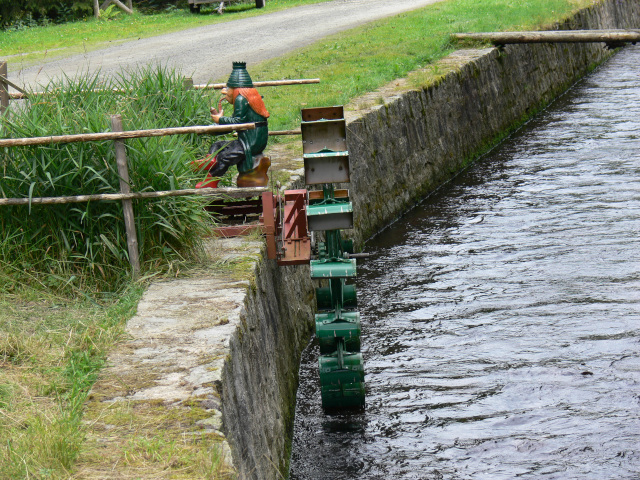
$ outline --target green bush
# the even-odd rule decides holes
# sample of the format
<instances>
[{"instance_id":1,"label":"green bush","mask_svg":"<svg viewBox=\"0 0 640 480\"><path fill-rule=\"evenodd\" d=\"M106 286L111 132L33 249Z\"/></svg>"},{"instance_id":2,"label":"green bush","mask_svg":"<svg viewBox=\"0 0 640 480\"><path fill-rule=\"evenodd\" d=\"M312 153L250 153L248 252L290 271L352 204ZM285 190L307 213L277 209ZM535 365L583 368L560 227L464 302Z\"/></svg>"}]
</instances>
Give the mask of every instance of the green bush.
<instances>
[{"instance_id":1,"label":"green bush","mask_svg":"<svg viewBox=\"0 0 640 480\"><path fill-rule=\"evenodd\" d=\"M4 28L11 26L18 29L22 26L29 26L34 23L46 23L50 21L58 23L79 19L92 15L93 11L93 4L92 0L26 0L22 1L4 1L0 2L0 25Z\"/></svg>"},{"instance_id":2,"label":"green bush","mask_svg":"<svg viewBox=\"0 0 640 480\"><path fill-rule=\"evenodd\" d=\"M92 287L111 291L127 280L130 270L121 202L100 201L85 203L0 207L0 292L18 279L61 289ZM129 130L210 124L209 101L198 91L185 89L181 76L158 67L129 73L105 85L100 85L97 77L83 77L48 86L44 95L34 96L22 106L15 105L3 119L4 130L14 138L110 131L110 114L122 114L124 130ZM120 190L113 141L5 148L0 150L3 173L0 195L6 198L67 196L83 194L116 193ZM141 260L145 271L161 269L174 262L184 261L197 247L205 230L212 223L199 197L172 197L133 201ZM201 175L192 172L188 162L205 154L210 138L193 135L169 136L126 140L126 146L132 191L139 192L191 188ZM129 93L117 94L107 91L113 88L129 89Z\"/></svg>"}]
</instances>

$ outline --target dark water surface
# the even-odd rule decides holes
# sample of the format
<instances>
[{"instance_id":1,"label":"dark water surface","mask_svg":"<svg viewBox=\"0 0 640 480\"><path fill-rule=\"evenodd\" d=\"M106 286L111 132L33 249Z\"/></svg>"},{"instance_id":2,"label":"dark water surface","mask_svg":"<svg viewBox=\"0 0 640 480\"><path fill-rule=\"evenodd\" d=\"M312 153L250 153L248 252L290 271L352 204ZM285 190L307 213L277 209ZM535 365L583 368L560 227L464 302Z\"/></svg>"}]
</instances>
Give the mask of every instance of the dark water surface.
<instances>
[{"instance_id":1,"label":"dark water surface","mask_svg":"<svg viewBox=\"0 0 640 480\"><path fill-rule=\"evenodd\" d=\"M306 351L302 366L290 479L299 480L334 479L510 479L514 478L619 479L640 478L640 119L640 47L630 47L581 83L515 136L367 244L373 258L359 262L358 283L367 387L367 409L361 414L326 416L320 406L315 345Z\"/></svg>"}]
</instances>

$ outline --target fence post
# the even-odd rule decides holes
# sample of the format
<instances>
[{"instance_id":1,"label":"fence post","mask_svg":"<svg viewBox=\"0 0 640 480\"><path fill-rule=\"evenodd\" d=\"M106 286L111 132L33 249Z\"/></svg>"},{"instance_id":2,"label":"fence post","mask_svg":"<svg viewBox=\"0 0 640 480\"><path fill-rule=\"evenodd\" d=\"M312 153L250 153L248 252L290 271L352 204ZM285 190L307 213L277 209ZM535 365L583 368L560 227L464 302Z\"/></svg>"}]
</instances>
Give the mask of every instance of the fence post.
<instances>
[{"instance_id":1,"label":"fence post","mask_svg":"<svg viewBox=\"0 0 640 480\"><path fill-rule=\"evenodd\" d=\"M194 85L193 78L191 77L184 77L183 80L183 84L185 89L190 90L188 89L193 89Z\"/></svg>"},{"instance_id":2,"label":"fence post","mask_svg":"<svg viewBox=\"0 0 640 480\"><path fill-rule=\"evenodd\" d=\"M127 242L130 262L132 266L134 277L138 277L140 273L140 265L137 236L136 231L132 200L122 200L125 225L127 236ZM121 193L130 193L129 176L124 140L114 140L115 153L120 181L120 187ZM112 131L123 132L122 123L122 119L120 115L111 115L111 125Z\"/></svg>"},{"instance_id":3,"label":"fence post","mask_svg":"<svg viewBox=\"0 0 640 480\"><path fill-rule=\"evenodd\" d=\"M9 106L9 98L8 85L4 82L0 81L0 116L3 115ZM8 73L7 62L0 62L0 76L3 76L4 78L8 78Z\"/></svg>"}]
</instances>

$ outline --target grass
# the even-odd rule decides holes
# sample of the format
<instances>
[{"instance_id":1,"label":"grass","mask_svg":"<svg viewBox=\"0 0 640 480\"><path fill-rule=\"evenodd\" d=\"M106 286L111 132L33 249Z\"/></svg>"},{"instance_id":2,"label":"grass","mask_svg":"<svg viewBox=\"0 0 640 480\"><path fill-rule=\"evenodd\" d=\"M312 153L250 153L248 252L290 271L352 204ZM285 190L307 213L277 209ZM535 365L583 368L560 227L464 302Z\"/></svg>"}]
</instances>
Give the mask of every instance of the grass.
<instances>
[{"instance_id":1,"label":"grass","mask_svg":"<svg viewBox=\"0 0 640 480\"><path fill-rule=\"evenodd\" d=\"M79 466L86 469L92 456L99 456L101 451L95 438L86 442L83 403L107 353L122 335L122 325L133 313L142 288L125 282L97 297L95 289L73 283L71 270L56 276L63 286L74 285L63 297L47 294L52 286L43 281L29 283L16 274L32 267L22 256L5 256L0 271L0 363L0 478L70 478ZM532 29L565 19L575 9L594 3L587 0L459 0L439 4L378 22L335 36L282 58L249 67L253 79L319 77L323 82L317 86L266 88L262 91L272 116L270 123L272 129L289 129L299 125L299 108L347 103L359 95L372 91L414 70L430 66L457 47L448 40L451 32ZM116 426L119 441L108 448L106 454L116 462L130 462L131 467L169 469L202 463L202 452L215 447L205 442L200 450L174 436L171 412L130 404L105 413L108 424ZM75 132L84 127L69 120L57 121L65 106L45 105L40 108L53 108L45 124L35 115L31 121L35 130L51 135L56 128ZM188 473L193 478L216 478L215 467L204 463L204 471ZM169 150L186 149L175 157L183 160L197 153L197 147L174 146ZM11 247L18 237L3 226L1 242ZM142 418L150 430L126 430L134 418ZM148 272L167 267L171 257L159 256L156 265L148 265ZM49 255L48 244L35 242L32 247L43 256ZM38 222L40 226L57 225L61 216ZM66 179L64 169L49 175L63 183ZM33 39L17 48L24 52L31 51L27 45L39 42ZM427 80L439 77L439 72L432 68ZM158 177L167 182L161 167L157 167ZM117 22L134 21L134 17L123 17ZM98 131L106 126L95 118ZM97 23L86 22L92 28L103 28ZM296 140L273 139L278 142L300 142ZM37 183L46 184L49 179L46 175ZM38 155L31 155L31 164L38 161ZM262 10L237 15L261 14ZM81 101L80 94L68 100ZM206 100L201 102L204 110L210 101ZM76 212L81 221L85 212ZM132 149L147 150L132 144ZM198 100L192 100L196 112ZM25 242L39 237L33 234Z\"/></svg>"},{"instance_id":2,"label":"grass","mask_svg":"<svg viewBox=\"0 0 640 480\"><path fill-rule=\"evenodd\" d=\"M191 13L188 9L170 9L162 13L154 14L145 14L135 11L131 16L121 12L109 20L91 18L81 21L55 25L40 26L14 30L8 30L0 33L0 60L6 60L10 71L18 70L53 58L86 52L128 41L192 28L262 15L298 6L322 2L327 0L267 0L265 8L256 9L253 3L233 3L226 8L223 15L217 14L213 5L202 5L200 14Z\"/></svg>"},{"instance_id":3,"label":"grass","mask_svg":"<svg viewBox=\"0 0 640 480\"><path fill-rule=\"evenodd\" d=\"M94 303L53 296L44 296L42 291L24 290L15 295L3 295L0 299L0 430L0 478L14 479L25 478L62 478L70 474L84 439L82 421L84 401L109 351L122 334L122 324L134 312L143 289L139 286L133 286L121 294L120 300L103 307Z\"/></svg>"},{"instance_id":4,"label":"grass","mask_svg":"<svg viewBox=\"0 0 640 480\"><path fill-rule=\"evenodd\" d=\"M92 402L85 417L95 424L77 463L75 478L104 478L104 471L99 470L105 465L119 465L120 477L137 478L212 479L233 477L224 468L220 444L221 436L217 433L197 430L197 421L207 419L210 414L197 406L191 406L168 408L161 403L157 404L145 401L128 401L105 404ZM198 434L185 436L185 431ZM104 448L105 442L109 448Z\"/></svg>"},{"instance_id":5,"label":"grass","mask_svg":"<svg viewBox=\"0 0 640 480\"><path fill-rule=\"evenodd\" d=\"M531 29L550 24L568 17L574 10L594 3L588 0L458 0L439 3L416 11L405 13L329 37L313 45L277 59L270 60L250 68L253 79L302 78L321 78L321 84L302 87L283 87L264 89L265 102L271 113L270 124L274 130L294 128L300 124L300 108L347 104L356 97L375 90L397 78L404 78L409 72L429 66L458 48L450 39L450 33ZM272 142L286 142L291 140L277 136Z\"/></svg>"},{"instance_id":6,"label":"grass","mask_svg":"<svg viewBox=\"0 0 640 480\"><path fill-rule=\"evenodd\" d=\"M35 284L61 291L116 291L129 281L129 261L121 202L90 202L50 206L13 206L0 209L0 223L3 233L0 239L0 291L12 291L16 283ZM175 126L201 125L209 122L208 104L199 92L186 89L176 73L160 68L149 67L113 80L109 85L99 85L96 76L70 79L65 84L51 84L44 95L32 98L19 108L12 109L3 119L5 128L13 138L111 130L107 113L122 114L124 128L130 130ZM94 193L115 193L119 191L119 176L115 160L113 142L86 142L36 147L9 147L2 152L3 174L0 192L5 198L67 196ZM133 202L143 274L151 274L189 259L191 252L198 250L202 236L211 224L211 217L202 209L204 199L195 197L174 197L158 200ZM194 134L129 140L126 144L131 189L135 192L192 188L196 180L205 174L192 172L188 162L204 155L208 138L202 139ZM133 86L130 94L101 93L98 88L122 88Z\"/></svg>"}]
</instances>

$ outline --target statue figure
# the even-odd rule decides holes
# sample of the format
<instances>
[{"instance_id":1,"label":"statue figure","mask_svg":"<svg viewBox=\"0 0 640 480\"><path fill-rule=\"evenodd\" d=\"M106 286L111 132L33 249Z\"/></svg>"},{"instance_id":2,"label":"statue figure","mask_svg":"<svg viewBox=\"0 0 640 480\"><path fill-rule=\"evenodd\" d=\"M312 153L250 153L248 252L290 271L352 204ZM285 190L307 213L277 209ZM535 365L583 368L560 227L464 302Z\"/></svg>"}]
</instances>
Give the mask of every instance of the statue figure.
<instances>
[{"instance_id":1,"label":"statue figure","mask_svg":"<svg viewBox=\"0 0 640 480\"><path fill-rule=\"evenodd\" d=\"M246 68L246 62L233 62L233 69L225 87L222 91L225 100L234 106L233 116L224 116L224 112L218 104L219 112L217 108L211 107L211 117L214 122L221 125L225 125L245 123L256 123L256 129L238 132L238 139L217 141L213 143L208 152L208 156L193 163L197 170L208 170L208 174L204 181L198 183L195 188L216 188L220 178L233 165L237 166L239 172L237 187L245 187L266 186L268 182L267 171L270 165L270 158L261 155L267 145L268 135L267 119L269 115L262 98L255 88Z\"/></svg>"}]
</instances>

